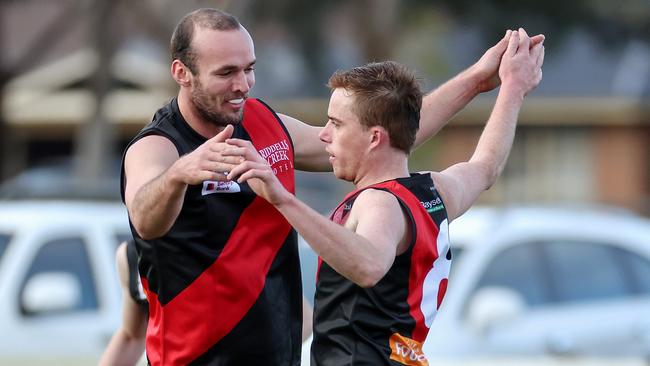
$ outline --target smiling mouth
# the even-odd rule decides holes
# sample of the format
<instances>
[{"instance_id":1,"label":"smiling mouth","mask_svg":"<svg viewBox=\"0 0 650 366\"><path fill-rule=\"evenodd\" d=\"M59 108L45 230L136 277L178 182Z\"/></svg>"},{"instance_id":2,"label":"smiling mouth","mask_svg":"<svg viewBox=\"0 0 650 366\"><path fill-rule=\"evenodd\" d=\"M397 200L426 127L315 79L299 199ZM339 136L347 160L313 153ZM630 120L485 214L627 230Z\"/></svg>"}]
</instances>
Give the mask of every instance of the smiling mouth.
<instances>
[{"instance_id":1,"label":"smiling mouth","mask_svg":"<svg viewBox=\"0 0 650 366\"><path fill-rule=\"evenodd\" d=\"M234 99L228 100L228 103L236 105L241 104L244 100L244 98L237 98L239 99Z\"/></svg>"}]
</instances>

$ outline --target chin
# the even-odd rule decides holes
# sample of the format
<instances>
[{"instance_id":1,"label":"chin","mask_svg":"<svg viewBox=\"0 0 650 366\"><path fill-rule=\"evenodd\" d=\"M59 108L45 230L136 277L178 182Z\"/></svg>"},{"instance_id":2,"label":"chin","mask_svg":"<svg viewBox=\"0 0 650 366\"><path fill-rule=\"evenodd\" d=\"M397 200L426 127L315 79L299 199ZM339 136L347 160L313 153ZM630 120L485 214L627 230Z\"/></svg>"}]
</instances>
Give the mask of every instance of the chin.
<instances>
[{"instance_id":1,"label":"chin","mask_svg":"<svg viewBox=\"0 0 650 366\"><path fill-rule=\"evenodd\" d=\"M230 124L236 125L240 124L243 120L244 115L243 111L244 113L243 107L242 109L236 112L231 113L227 114L225 119L229 121Z\"/></svg>"},{"instance_id":2,"label":"chin","mask_svg":"<svg viewBox=\"0 0 650 366\"><path fill-rule=\"evenodd\" d=\"M354 181L354 179L348 176L347 176L342 172L337 172L335 168L333 172L337 179L340 179L345 181L352 182Z\"/></svg>"}]
</instances>

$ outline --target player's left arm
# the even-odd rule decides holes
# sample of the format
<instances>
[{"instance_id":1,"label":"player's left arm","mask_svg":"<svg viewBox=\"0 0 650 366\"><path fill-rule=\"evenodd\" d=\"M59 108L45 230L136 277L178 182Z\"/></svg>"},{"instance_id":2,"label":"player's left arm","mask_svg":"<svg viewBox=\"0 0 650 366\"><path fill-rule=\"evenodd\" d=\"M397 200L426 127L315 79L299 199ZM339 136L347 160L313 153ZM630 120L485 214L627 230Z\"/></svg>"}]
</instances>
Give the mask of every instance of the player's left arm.
<instances>
[{"instance_id":1,"label":"player's left arm","mask_svg":"<svg viewBox=\"0 0 650 366\"><path fill-rule=\"evenodd\" d=\"M323 127L312 126L292 117L282 114L278 114L289 133L293 142L294 148L294 163L296 169L305 171L320 172L333 171L329 160L329 156L325 150L325 146L324 142L320 140L319 134Z\"/></svg>"}]
</instances>

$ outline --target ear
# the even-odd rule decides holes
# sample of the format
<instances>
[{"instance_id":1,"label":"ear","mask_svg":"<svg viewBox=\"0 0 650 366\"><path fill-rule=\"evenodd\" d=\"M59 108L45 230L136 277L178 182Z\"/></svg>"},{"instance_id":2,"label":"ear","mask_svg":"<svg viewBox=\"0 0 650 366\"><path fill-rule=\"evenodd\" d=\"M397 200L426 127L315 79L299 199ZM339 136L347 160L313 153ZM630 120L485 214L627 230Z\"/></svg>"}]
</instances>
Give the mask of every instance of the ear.
<instances>
[{"instance_id":1,"label":"ear","mask_svg":"<svg viewBox=\"0 0 650 366\"><path fill-rule=\"evenodd\" d=\"M193 75L189 69L179 60L177 59L172 62L171 67L171 72L172 76L179 86L188 87L191 85Z\"/></svg>"},{"instance_id":2,"label":"ear","mask_svg":"<svg viewBox=\"0 0 650 366\"><path fill-rule=\"evenodd\" d=\"M382 145L383 144L389 143L389 139L387 131L382 127L378 126L374 126L369 128L369 134L370 142L369 146L371 149Z\"/></svg>"}]
</instances>

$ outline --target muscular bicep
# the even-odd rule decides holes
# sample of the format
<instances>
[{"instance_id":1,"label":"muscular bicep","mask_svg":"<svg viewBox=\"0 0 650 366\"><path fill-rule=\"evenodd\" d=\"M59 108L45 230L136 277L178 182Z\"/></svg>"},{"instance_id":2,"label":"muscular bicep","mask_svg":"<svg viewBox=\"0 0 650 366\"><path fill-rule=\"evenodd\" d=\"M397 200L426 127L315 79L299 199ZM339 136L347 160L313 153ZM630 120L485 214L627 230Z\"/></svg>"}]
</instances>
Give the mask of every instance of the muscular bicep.
<instances>
[{"instance_id":1,"label":"muscular bicep","mask_svg":"<svg viewBox=\"0 0 650 366\"><path fill-rule=\"evenodd\" d=\"M332 170L329 160L329 156L325 150L325 143L320 140L319 134L323 127L312 126L289 116L278 114L290 134L294 146L295 166L298 170L320 172Z\"/></svg>"},{"instance_id":2,"label":"muscular bicep","mask_svg":"<svg viewBox=\"0 0 650 366\"><path fill-rule=\"evenodd\" d=\"M140 188L160 175L172 165L179 157L177 150L173 143L165 137L157 135L149 135L137 141L127 149L125 160L125 203L129 208Z\"/></svg>"},{"instance_id":3,"label":"muscular bicep","mask_svg":"<svg viewBox=\"0 0 650 366\"><path fill-rule=\"evenodd\" d=\"M441 196L445 205L449 221L450 222L461 215L470 208L478 198L482 192L489 188L486 177L488 173L486 168L482 164L473 162L464 162L453 165L441 172L430 172L437 190Z\"/></svg>"}]
</instances>

